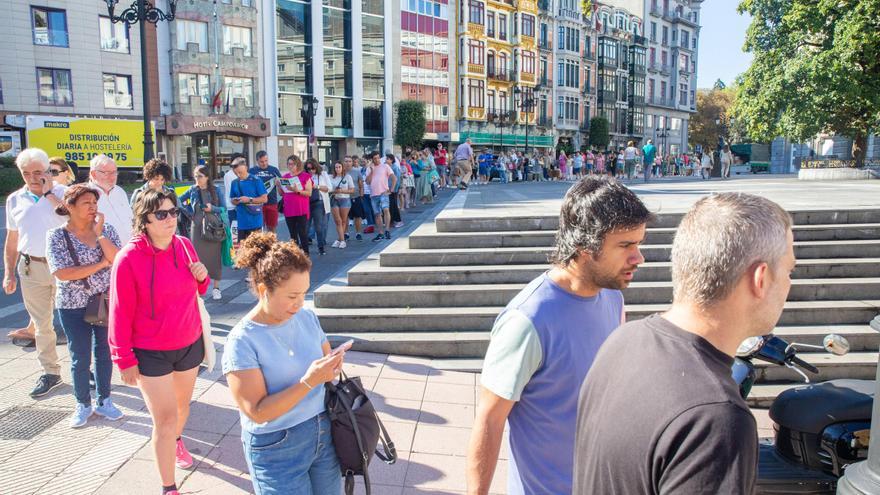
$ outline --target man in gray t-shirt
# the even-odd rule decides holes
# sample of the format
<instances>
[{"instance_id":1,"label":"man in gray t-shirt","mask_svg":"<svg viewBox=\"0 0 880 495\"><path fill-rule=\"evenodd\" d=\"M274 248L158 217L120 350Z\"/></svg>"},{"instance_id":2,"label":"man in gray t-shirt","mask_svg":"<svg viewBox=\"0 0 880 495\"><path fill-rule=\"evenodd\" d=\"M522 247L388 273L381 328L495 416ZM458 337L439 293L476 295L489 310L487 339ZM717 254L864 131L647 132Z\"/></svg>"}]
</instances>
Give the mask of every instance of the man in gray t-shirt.
<instances>
[{"instance_id":1,"label":"man in gray t-shirt","mask_svg":"<svg viewBox=\"0 0 880 495\"><path fill-rule=\"evenodd\" d=\"M363 179L358 168L354 168L354 159L347 155L343 160L343 168L344 172L350 178L355 190L351 195L352 205L348 217L349 218L344 220L353 219L357 240L362 240L362 222L366 214L362 203L363 199L364 185ZM346 224L345 231L347 232L348 228Z\"/></svg>"},{"instance_id":2,"label":"man in gray t-shirt","mask_svg":"<svg viewBox=\"0 0 880 495\"><path fill-rule=\"evenodd\" d=\"M776 204L762 197L735 193L725 193L701 199L683 219L673 242L672 259L674 301L668 312L622 326L611 335L597 355L579 394L575 443L573 493L579 495L616 493L661 494L746 494L754 492L758 452L756 423L730 374L737 346L746 338L771 332L781 313L791 284L790 274L795 264L790 216Z\"/></svg>"}]
</instances>

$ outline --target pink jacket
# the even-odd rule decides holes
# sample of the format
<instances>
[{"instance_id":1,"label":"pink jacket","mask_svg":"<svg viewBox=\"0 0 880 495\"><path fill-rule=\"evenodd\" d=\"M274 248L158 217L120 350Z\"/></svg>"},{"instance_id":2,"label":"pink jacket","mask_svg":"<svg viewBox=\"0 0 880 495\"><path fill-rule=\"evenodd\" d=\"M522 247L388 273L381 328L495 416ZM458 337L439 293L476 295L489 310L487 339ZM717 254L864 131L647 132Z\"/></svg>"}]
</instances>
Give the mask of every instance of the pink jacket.
<instances>
[{"instance_id":1,"label":"pink jacket","mask_svg":"<svg viewBox=\"0 0 880 495\"><path fill-rule=\"evenodd\" d=\"M164 351L180 349L192 344L198 339L202 332L201 319L196 299L198 293L205 294L211 282L209 276L200 284L195 280L189 268L189 260L198 261L197 253L189 240L183 237L175 236L170 247L163 251L157 250L145 235L136 235L117 254L111 273L109 320L109 341L112 359L121 370L138 364L133 348Z\"/></svg>"}]
</instances>

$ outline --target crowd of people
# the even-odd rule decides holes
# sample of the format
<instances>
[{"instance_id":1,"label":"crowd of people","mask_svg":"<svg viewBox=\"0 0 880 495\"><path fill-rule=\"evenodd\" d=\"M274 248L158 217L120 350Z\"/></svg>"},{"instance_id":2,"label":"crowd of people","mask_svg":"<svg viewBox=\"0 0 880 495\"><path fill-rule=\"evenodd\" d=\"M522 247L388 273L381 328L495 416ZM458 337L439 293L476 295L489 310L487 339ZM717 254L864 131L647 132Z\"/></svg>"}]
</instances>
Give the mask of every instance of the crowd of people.
<instances>
[{"instance_id":1,"label":"crowd of people","mask_svg":"<svg viewBox=\"0 0 880 495\"><path fill-rule=\"evenodd\" d=\"M368 211L376 226L376 242L387 239L407 200L433 200L433 187L468 187L468 170L457 150L453 183L440 182L447 163L428 150L410 152L408 161L373 153L366 162L347 156L327 174L316 160L290 157L283 175L260 152L255 168L236 157L224 199L203 166L194 170L195 183L180 198L165 185L171 174L166 163L156 159L145 166L145 185L131 201L116 181L119 171L111 158L100 154L90 162L89 183L70 185L69 167L31 147L15 158L25 185L7 198L4 291L12 295L19 286L34 329L37 355L43 371L30 395L38 399L62 383L54 327L56 314L67 340L76 406L69 426L84 428L93 414L117 421L125 414L113 403L110 385L114 364L125 384L139 388L152 420L151 444L163 494L178 495L174 470L194 465L183 438L199 366L213 355L210 324L200 296L219 294L218 279L226 260L221 243L230 241L229 213L238 224L239 246L233 263L247 272L258 302L229 333L221 365L241 417L243 449L256 493L339 493L342 479L325 408L323 384L339 376L345 353L332 351L315 313L302 307L309 284L308 228L326 232L328 214L346 224L352 210ZM673 303L668 312L626 324L623 293L644 259L639 250L652 215L633 192L613 178L596 176L581 179L565 194L551 267L513 299L496 319L480 380L482 389L468 454L466 477L471 493L488 493L507 423L510 442L509 490L519 493L750 493L755 481L757 441L755 422L729 375L733 356L742 339L772 331L786 298L794 265L790 216L771 200L743 194L721 194L699 200L679 226L672 247ZM272 231L283 213L293 241L280 242ZM337 243L344 246L347 229L337 230ZM185 210L189 236L179 234ZM587 332L568 331L586 325Z\"/></svg>"}]
</instances>

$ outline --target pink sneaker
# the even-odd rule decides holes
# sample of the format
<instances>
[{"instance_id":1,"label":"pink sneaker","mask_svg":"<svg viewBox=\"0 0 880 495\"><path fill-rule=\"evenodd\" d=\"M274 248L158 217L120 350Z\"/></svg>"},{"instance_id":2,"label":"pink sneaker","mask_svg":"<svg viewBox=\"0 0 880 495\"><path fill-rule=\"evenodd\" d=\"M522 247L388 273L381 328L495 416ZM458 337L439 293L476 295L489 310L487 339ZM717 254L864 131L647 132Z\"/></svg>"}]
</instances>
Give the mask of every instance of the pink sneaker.
<instances>
[{"instance_id":1,"label":"pink sneaker","mask_svg":"<svg viewBox=\"0 0 880 495\"><path fill-rule=\"evenodd\" d=\"M192 457L183 443L182 439L178 439L176 446L176 466L182 469L187 469L193 466L193 461Z\"/></svg>"}]
</instances>

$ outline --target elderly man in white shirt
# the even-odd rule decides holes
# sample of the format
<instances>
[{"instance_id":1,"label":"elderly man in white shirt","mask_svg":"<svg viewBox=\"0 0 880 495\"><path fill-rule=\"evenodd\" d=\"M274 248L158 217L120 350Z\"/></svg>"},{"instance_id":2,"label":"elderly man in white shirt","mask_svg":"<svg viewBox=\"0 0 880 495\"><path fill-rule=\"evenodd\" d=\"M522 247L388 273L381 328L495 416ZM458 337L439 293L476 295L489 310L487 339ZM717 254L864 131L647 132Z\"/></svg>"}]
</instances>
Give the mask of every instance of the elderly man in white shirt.
<instances>
[{"instance_id":1,"label":"elderly man in white shirt","mask_svg":"<svg viewBox=\"0 0 880 495\"><path fill-rule=\"evenodd\" d=\"M36 148L29 148L20 152L15 160L25 184L6 199L6 215L7 235L4 247L4 292L8 295L15 293L19 282L16 278L16 271L19 278L25 307L36 328L35 337L38 359L43 371L30 395L35 398L45 395L52 389L61 384L60 367L55 346L57 342L53 315L56 284L47 264L46 253L46 240L48 231L65 223L65 219L54 212L60 204L65 188L55 184L48 173L49 157L44 151Z\"/></svg>"},{"instance_id":2,"label":"elderly man in white shirt","mask_svg":"<svg viewBox=\"0 0 880 495\"><path fill-rule=\"evenodd\" d=\"M131 206L127 195L123 189L117 185L118 172L117 165L113 159L103 153L94 157L90 163L90 185L99 191L98 211L105 215L105 221L114 227L118 234L122 245L126 244L132 236L132 225L133 215Z\"/></svg>"}]
</instances>

